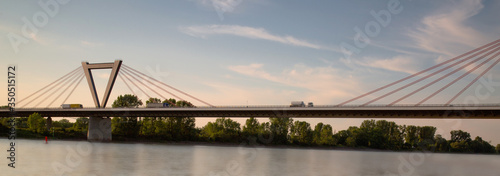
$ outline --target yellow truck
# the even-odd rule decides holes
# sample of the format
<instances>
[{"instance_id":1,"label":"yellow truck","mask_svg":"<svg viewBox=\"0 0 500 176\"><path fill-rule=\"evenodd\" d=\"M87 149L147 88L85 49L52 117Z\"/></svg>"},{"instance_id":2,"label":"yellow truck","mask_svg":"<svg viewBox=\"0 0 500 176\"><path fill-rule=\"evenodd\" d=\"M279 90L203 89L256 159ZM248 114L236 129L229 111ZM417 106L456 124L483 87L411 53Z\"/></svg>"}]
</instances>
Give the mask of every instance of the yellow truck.
<instances>
[{"instance_id":1,"label":"yellow truck","mask_svg":"<svg viewBox=\"0 0 500 176\"><path fill-rule=\"evenodd\" d=\"M78 109L83 108L82 104L63 104L60 106L64 109Z\"/></svg>"}]
</instances>

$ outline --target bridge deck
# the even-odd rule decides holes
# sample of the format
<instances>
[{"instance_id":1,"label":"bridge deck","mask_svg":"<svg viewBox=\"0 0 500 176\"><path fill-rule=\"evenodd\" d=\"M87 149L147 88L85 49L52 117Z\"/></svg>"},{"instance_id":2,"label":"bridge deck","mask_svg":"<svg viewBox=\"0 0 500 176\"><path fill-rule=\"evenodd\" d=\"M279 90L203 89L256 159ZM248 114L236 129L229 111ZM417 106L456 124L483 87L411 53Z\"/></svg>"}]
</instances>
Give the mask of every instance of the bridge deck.
<instances>
[{"instance_id":1,"label":"bridge deck","mask_svg":"<svg viewBox=\"0 0 500 176\"><path fill-rule=\"evenodd\" d=\"M12 112L7 109L0 110L0 117L26 117L35 112L39 113L45 117L88 117L92 116L113 117L289 117L312 118L459 118L482 119L500 119L500 106L496 105L484 105L480 106L362 106L326 106L304 107L273 106L251 107L242 106L234 107L207 107L185 108L106 108L102 109L94 108L72 109L50 108L19 108Z\"/></svg>"}]
</instances>

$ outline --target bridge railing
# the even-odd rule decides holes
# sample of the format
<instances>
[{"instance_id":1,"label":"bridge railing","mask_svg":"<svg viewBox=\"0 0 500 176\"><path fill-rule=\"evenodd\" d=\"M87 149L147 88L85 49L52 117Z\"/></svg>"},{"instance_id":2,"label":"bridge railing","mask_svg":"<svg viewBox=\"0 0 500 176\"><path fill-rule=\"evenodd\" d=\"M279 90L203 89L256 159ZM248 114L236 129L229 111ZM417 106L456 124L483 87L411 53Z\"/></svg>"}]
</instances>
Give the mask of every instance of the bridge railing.
<instances>
[{"instance_id":1,"label":"bridge railing","mask_svg":"<svg viewBox=\"0 0 500 176\"><path fill-rule=\"evenodd\" d=\"M493 107L500 106L500 104L490 103L492 104L454 104L446 106L441 104L424 104L417 106L413 104L402 104L390 106L386 104L373 104L364 106L358 105L344 105L340 106L336 105L315 105L312 107L293 107L296 108L345 108L368 107ZM208 109L213 108L290 108L290 105L221 105L217 106L196 106L193 108L204 108ZM52 107L44 108L30 107L24 108L16 108L17 110L28 109L44 109L51 110L51 109L55 110L62 109L61 107ZM94 107L84 107L79 109L97 109ZM188 107L165 107L168 108L190 108ZM108 107L104 109L117 109L115 108ZM146 109L147 107L143 106L137 108L142 108ZM0 109L1 111L5 109Z\"/></svg>"}]
</instances>

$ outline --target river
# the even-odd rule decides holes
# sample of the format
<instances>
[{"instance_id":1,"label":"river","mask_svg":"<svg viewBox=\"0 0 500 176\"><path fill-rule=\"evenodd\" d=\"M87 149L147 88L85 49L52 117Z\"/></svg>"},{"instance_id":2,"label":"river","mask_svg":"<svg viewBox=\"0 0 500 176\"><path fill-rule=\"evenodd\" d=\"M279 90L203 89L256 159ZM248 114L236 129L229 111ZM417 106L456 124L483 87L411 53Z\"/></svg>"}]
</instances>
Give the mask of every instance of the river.
<instances>
[{"instance_id":1,"label":"river","mask_svg":"<svg viewBox=\"0 0 500 176\"><path fill-rule=\"evenodd\" d=\"M320 175L365 175L369 176L416 175L426 176L439 175L478 175L482 176L495 175L500 175L500 155L443 154L416 152L382 152L315 149L297 149L256 147L185 145L157 144L90 143L85 141L49 141L47 145L43 140L15 140L15 168L9 167L9 149L11 140L0 139L0 144L3 150L3 156L0 172L2 176L19 175L85 175L106 176L111 175L178 176L223 176L246 175L250 176L285 175L289 176Z\"/></svg>"}]
</instances>

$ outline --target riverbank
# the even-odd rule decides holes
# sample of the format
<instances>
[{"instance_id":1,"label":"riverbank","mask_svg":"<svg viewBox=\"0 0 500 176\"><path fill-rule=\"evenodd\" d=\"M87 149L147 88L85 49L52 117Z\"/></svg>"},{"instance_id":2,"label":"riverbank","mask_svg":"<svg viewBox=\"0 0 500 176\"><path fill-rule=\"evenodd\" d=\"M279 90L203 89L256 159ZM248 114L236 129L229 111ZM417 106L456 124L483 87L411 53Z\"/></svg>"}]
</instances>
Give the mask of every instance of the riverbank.
<instances>
[{"instance_id":1,"label":"riverbank","mask_svg":"<svg viewBox=\"0 0 500 176\"><path fill-rule=\"evenodd\" d=\"M99 143L122 144L143 144L154 145L177 146L197 146L220 147L228 147L232 148L236 147L255 148L278 149L287 149L310 150L325 150L346 151L369 152L400 152L404 153L411 152L437 153L442 154L457 154L490 155L497 155L499 154L476 153L468 153L446 152L425 151L419 150L390 150L376 149L364 147L358 147L336 146L305 146L289 144L290 145L275 145L271 144L265 145L259 144L237 143L208 142L198 141L173 141L151 140L142 139L140 140L115 140L108 142L91 142L94 143ZM52 141L85 141L87 140L75 139L54 139L49 138L49 144L51 140ZM45 142L45 137L41 138L16 138L18 139L35 141L40 140L41 142Z\"/></svg>"}]
</instances>

